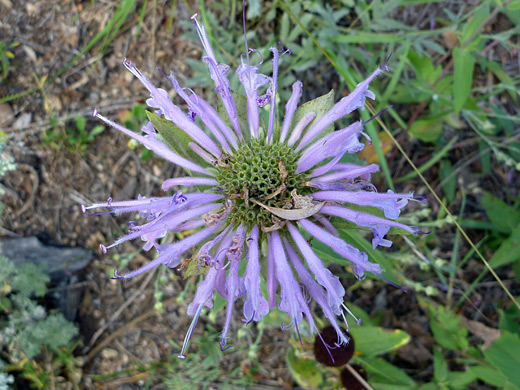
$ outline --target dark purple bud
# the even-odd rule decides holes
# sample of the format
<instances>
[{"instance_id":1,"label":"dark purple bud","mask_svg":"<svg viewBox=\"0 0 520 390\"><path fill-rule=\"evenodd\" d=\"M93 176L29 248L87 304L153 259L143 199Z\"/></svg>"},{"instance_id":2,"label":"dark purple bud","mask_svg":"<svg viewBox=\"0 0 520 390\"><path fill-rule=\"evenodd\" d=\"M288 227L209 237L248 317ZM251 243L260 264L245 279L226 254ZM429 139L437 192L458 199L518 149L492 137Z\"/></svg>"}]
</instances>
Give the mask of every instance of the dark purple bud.
<instances>
[{"instance_id":1,"label":"dark purple bud","mask_svg":"<svg viewBox=\"0 0 520 390\"><path fill-rule=\"evenodd\" d=\"M365 388L364 384L361 383L348 368L344 368L341 372L340 377L343 385L345 389L350 390L364 390ZM367 376L365 370L361 367L357 365L352 365L351 368L355 370L362 378L366 380Z\"/></svg>"},{"instance_id":2,"label":"dark purple bud","mask_svg":"<svg viewBox=\"0 0 520 390\"><path fill-rule=\"evenodd\" d=\"M350 341L346 344L342 345L338 345L338 335L334 327L328 326L320 332L321 337L317 336L315 339L314 348L314 354L317 361L325 365L333 367L339 367L344 365L353 357L355 349L354 341L352 337L348 332L344 331L344 333Z\"/></svg>"}]
</instances>

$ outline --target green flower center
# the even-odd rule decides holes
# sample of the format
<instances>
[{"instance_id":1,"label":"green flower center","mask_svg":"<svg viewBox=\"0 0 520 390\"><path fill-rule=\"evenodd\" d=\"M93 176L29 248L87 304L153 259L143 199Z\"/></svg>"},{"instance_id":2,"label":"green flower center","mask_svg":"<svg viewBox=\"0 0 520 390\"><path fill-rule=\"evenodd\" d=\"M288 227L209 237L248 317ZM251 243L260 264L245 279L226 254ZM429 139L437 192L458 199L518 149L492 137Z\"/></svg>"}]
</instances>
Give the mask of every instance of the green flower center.
<instances>
[{"instance_id":1,"label":"green flower center","mask_svg":"<svg viewBox=\"0 0 520 390\"><path fill-rule=\"evenodd\" d=\"M295 189L299 195L305 195L311 192L309 187L303 187L305 175L295 173L300 154L291 147L285 144L268 144L266 139L259 139L253 138L247 143L240 145L238 150L232 155L224 155L217 163L217 180L227 196L233 203L230 218L233 224L245 223L248 230L257 225L266 228L274 228L281 222L279 218L270 213L264 206L279 208L291 208L292 201L291 192Z\"/></svg>"}]
</instances>

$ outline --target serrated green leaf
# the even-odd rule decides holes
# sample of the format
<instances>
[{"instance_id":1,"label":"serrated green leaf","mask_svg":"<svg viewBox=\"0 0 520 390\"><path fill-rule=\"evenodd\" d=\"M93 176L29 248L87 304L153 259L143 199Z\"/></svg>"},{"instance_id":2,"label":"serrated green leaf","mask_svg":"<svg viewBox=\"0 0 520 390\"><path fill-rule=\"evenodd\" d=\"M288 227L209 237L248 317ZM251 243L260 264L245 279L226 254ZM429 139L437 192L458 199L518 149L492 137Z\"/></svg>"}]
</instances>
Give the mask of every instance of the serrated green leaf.
<instances>
[{"instance_id":1,"label":"serrated green leaf","mask_svg":"<svg viewBox=\"0 0 520 390\"><path fill-rule=\"evenodd\" d=\"M484 192L481 203L485 210L488 217L491 222L500 232L511 233L515 227L517 227L520 223L520 214L518 210L504 202L500 199L488 192Z\"/></svg>"},{"instance_id":2,"label":"serrated green leaf","mask_svg":"<svg viewBox=\"0 0 520 390\"><path fill-rule=\"evenodd\" d=\"M399 329L385 329L380 327L366 326L359 327L351 327L349 331L355 341L356 351L360 353L363 356L372 357L391 351L395 350L407 344L410 340L410 336L405 332Z\"/></svg>"},{"instance_id":3,"label":"serrated green leaf","mask_svg":"<svg viewBox=\"0 0 520 390\"><path fill-rule=\"evenodd\" d=\"M491 258L489 261L489 265L493 268L496 268L516 261L520 259L520 224L513 229L512 233L507 239L503 241L499 248Z\"/></svg>"},{"instance_id":4,"label":"serrated green leaf","mask_svg":"<svg viewBox=\"0 0 520 390\"><path fill-rule=\"evenodd\" d=\"M472 85L475 60L475 58L473 54L461 48L457 47L453 49L454 69L453 92L453 103L454 111L458 114L464 105L469 96L470 90Z\"/></svg>"},{"instance_id":5,"label":"serrated green leaf","mask_svg":"<svg viewBox=\"0 0 520 390\"><path fill-rule=\"evenodd\" d=\"M520 336L505 331L502 336L493 342L493 344L483 353L488 361L507 378L507 380L513 384L520 384Z\"/></svg>"},{"instance_id":6,"label":"serrated green leaf","mask_svg":"<svg viewBox=\"0 0 520 390\"><path fill-rule=\"evenodd\" d=\"M409 134L414 137L425 142L435 142L442 133L442 122L437 119L420 119L413 122L409 130Z\"/></svg>"},{"instance_id":7,"label":"serrated green leaf","mask_svg":"<svg viewBox=\"0 0 520 390\"><path fill-rule=\"evenodd\" d=\"M330 92L317 98L307 102L301 105L296 111L293 117L289 132L290 134L296 125L304 116L310 112L315 112L316 115L312 122L309 123L306 128L307 131L325 114L333 107L334 103L334 90L331 90ZM325 128L317 137L313 139L313 142L322 137L334 131L334 125L332 124ZM302 132L302 137L305 135L306 131Z\"/></svg>"},{"instance_id":8,"label":"serrated green leaf","mask_svg":"<svg viewBox=\"0 0 520 390\"><path fill-rule=\"evenodd\" d=\"M194 142L192 138L186 134L183 130L171 122L151 112L146 111L147 116L163 139L166 145L177 154L198 164L204 166L208 164L189 148L189 143Z\"/></svg>"},{"instance_id":9,"label":"serrated green leaf","mask_svg":"<svg viewBox=\"0 0 520 390\"><path fill-rule=\"evenodd\" d=\"M468 334L467 328L462 326L461 322L461 318L451 311L441 306L436 307L435 304L429 302L423 299L420 299L420 305L427 309L430 320L430 328L438 344L445 348L453 350L466 350L469 345L467 338Z\"/></svg>"},{"instance_id":10,"label":"serrated green leaf","mask_svg":"<svg viewBox=\"0 0 520 390\"><path fill-rule=\"evenodd\" d=\"M300 386L306 389L320 389L323 382L323 377L319 368L316 360L305 359L297 356L293 348L289 348L287 358L288 366L292 376Z\"/></svg>"}]
</instances>

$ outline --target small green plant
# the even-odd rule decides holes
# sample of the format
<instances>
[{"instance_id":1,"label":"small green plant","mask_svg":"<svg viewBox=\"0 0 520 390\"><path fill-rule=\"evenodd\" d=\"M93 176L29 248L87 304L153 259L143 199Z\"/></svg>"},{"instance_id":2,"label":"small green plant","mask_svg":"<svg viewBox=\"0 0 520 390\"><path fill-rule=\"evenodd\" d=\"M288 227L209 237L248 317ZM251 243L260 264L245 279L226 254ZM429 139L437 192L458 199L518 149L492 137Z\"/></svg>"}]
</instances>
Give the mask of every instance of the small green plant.
<instances>
[{"instance_id":1,"label":"small green plant","mask_svg":"<svg viewBox=\"0 0 520 390\"><path fill-rule=\"evenodd\" d=\"M82 153L86 152L88 145L94 141L95 137L104 131L104 126L98 125L87 131L87 123L86 118L75 114L74 121L74 126L65 126L60 123L55 115L52 115L50 121L50 131L43 131L43 142L57 150L60 150L64 145L70 153Z\"/></svg>"},{"instance_id":2,"label":"small green plant","mask_svg":"<svg viewBox=\"0 0 520 390\"><path fill-rule=\"evenodd\" d=\"M15 56L12 50L17 47L20 43L16 41L8 43L0 41L0 78L5 79L8 77L9 72L11 68L11 64L10 62Z\"/></svg>"},{"instance_id":3,"label":"small green plant","mask_svg":"<svg viewBox=\"0 0 520 390\"><path fill-rule=\"evenodd\" d=\"M16 166L14 158L5 158L1 157L1 156L6 146L5 138L5 134L2 130L0 133L0 178L4 177L7 172L15 170ZM4 210L4 204L0 200L0 223L1 221L1 216ZM5 194L5 190L0 184L0 198Z\"/></svg>"},{"instance_id":4,"label":"small green plant","mask_svg":"<svg viewBox=\"0 0 520 390\"><path fill-rule=\"evenodd\" d=\"M77 363L71 352L77 345L73 343L73 339L78 335L78 330L73 324L66 320L61 313L48 313L45 308L38 303L35 298L41 298L47 293L46 284L50 281L49 277L40 267L30 263L16 265L5 257L0 255L0 268L2 272L0 278L0 369L4 372L0 378L0 386L7 386L13 377L9 373L26 380L36 389L46 389L57 376L66 376L73 379L72 373Z\"/></svg>"}]
</instances>

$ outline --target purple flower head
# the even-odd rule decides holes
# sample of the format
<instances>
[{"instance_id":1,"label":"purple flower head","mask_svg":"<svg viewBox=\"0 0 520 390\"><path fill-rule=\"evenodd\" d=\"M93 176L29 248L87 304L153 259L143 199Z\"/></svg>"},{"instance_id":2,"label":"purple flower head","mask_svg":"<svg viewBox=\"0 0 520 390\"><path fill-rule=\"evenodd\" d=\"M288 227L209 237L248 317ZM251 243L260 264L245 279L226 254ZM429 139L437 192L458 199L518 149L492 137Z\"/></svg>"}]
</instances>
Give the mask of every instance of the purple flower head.
<instances>
[{"instance_id":1,"label":"purple flower head","mask_svg":"<svg viewBox=\"0 0 520 390\"><path fill-rule=\"evenodd\" d=\"M347 322L345 314L352 314L344 303L345 289L339 278L331 273L308 240L309 236L350 262L353 274L361 281L369 274L380 276L383 270L363 252L342 239L335 225L336 221L346 222L373 231L373 247L392 245L386 237L392 227L417 235L419 230L396 221L408 200L418 200L412 193L378 193L369 180L379 168L374 164L363 166L342 162L343 156L357 153L366 146L359 139L366 122L357 122L336 131L330 131L338 121L355 110L364 108L366 98L375 99L375 94L368 89L371 81L388 68L385 63L355 87L352 93L326 109L311 102L299 106L303 85L299 80L293 84L291 97L285 105L277 104L278 70L284 51L271 47L273 71L271 77L259 73L259 65L251 63L250 54L257 51L247 47L236 72L243 87L242 105L236 104L227 76L230 67L218 62L205 29L193 15L193 20L205 53L203 60L207 65L222 107L218 111L193 91L182 87L174 75L164 76L187 105L185 109L178 108L164 89L157 88L129 60L122 63L148 90L149 121L142 129L142 135L127 129L94 111L93 115L143 144L147 148L186 171L186 176L167 179L161 187L165 192L178 187L188 188L191 192L178 191L169 196L97 203L81 209L108 208L108 213L139 215L141 222L129 221L127 234L108 246L100 245L103 252L128 240L141 239L145 250L155 249L159 254L154 260L140 268L125 274L114 273L115 279L128 279L160 265L177 268L187 256L186 262L192 262L204 277L187 312L193 319L179 356L183 358L203 307L211 308L216 291L228 302L221 342L223 351L228 348L235 301L243 300L243 322L259 321L276 307L288 316L282 327L295 328L299 335L302 321L306 321L311 332L318 332L309 303L313 298L337 334L336 346L349 341L337 319ZM191 232L176 243L161 243L167 232ZM260 107L269 105L269 122L260 120ZM241 126L239 115L247 119ZM275 111L284 106L283 112Z\"/></svg>"}]
</instances>

